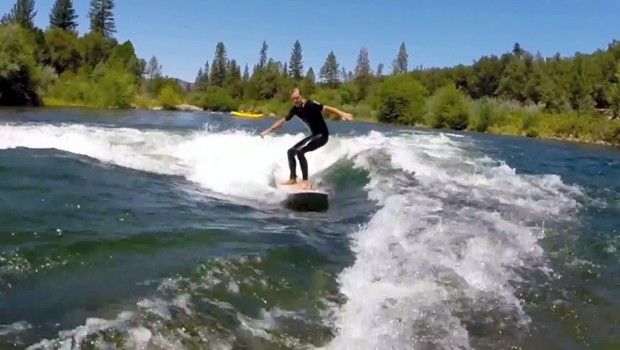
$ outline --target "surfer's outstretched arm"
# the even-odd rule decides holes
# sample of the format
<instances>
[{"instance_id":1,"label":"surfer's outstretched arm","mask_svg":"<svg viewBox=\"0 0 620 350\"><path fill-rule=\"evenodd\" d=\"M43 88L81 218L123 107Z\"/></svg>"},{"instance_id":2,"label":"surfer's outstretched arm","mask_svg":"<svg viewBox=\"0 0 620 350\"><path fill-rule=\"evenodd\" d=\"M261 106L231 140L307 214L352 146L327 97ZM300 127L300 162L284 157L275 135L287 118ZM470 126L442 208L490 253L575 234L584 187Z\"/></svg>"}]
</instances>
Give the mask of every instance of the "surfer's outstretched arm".
<instances>
[{"instance_id":1,"label":"surfer's outstretched arm","mask_svg":"<svg viewBox=\"0 0 620 350\"><path fill-rule=\"evenodd\" d=\"M329 105L324 105L323 107L323 111L339 117L343 120L352 120L352 115L349 113L344 112L334 107L328 106Z\"/></svg>"},{"instance_id":2,"label":"surfer's outstretched arm","mask_svg":"<svg viewBox=\"0 0 620 350\"><path fill-rule=\"evenodd\" d=\"M261 137L263 137L270 132L279 128L284 124L285 124L287 120L286 118L282 118L277 121L270 127L262 132L260 133Z\"/></svg>"}]
</instances>

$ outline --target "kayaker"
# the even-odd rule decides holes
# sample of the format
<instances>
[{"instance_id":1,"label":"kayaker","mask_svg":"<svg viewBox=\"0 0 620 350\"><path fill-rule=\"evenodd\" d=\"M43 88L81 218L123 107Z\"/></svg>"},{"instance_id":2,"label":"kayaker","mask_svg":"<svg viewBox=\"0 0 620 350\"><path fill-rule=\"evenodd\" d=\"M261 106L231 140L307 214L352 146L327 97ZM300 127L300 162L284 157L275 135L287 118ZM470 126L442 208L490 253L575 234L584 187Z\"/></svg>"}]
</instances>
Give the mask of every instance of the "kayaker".
<instances>
[{"instance_id":1,"label":"kayaker","mask_svg":"<svg viewBox=\"0 0 620 350\"><path fill-rule=\"evenodd\" d=\"M298 185L301 189L307 189L312 187L308 180L308 168L305 153L313 151L323 146L327 143L329 136L329 131L325 122L322 112L326 112L337 116L344 120L352 120L352 115L333 107L327 105L323 105L317 101L303 98L298 88L295 88L291 95L293 106L285 117L275 122L272 126L261 133L262 138L270 132L279 128L295 116L301 119L307 126L311 134L300 141L287 151L290 174L289 180L282 182L282 185L297 185L296 164L295 156L299 159L302 175L302 180Z\"/></svg>"}]
</instances>

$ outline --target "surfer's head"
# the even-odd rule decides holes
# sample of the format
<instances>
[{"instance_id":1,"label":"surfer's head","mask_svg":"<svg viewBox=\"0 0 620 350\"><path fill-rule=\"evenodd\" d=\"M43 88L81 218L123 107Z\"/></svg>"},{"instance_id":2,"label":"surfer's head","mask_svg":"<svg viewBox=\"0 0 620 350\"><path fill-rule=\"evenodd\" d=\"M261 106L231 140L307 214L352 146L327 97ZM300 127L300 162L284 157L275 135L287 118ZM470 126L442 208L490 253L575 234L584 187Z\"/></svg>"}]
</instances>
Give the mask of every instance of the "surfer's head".
<instances>
[{"instance_id":1,"label":"surfer's head","mask_svg":"<svg viewBox=\"0 0 620 350\"><path fill-rule=\"evenodd\" d=\"M294 105L298 107L302 105L303 103L303 99L301 94L298 88L295 88L291 94L291 99Z\"/></svg>"}]
</instances>

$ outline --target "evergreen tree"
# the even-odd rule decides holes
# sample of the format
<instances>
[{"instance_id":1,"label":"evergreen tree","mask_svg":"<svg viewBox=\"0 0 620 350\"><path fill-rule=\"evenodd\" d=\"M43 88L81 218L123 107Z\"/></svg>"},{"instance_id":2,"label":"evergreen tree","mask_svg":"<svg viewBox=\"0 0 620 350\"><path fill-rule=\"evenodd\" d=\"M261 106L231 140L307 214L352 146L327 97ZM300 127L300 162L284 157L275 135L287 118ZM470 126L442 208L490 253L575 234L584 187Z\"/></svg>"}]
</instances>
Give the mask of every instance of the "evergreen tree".
<instances>
[{"instance_id":1,"label":"evergreen tree","mask_svg":"<svg viewBox=\"0 0 620 350\"><path fill-rule=\"evenodd\" d=\"M246 63L242 77L242 80L245 82L249 81L250 77L249 72L249 68L247 64L248 63Z\"/></svg>"},{"instance_id":2,"label":"evergreen tree","mask_svg":"<svg viewBox=\"0 0 620 350\"><path fill-rule=\"evenodd\" d=\"M200 68L196 78L194 89L198 91L207 91L207 89L209 82L209 64L208 62L209 61L205 62L205 66Z\"/></svg>"},{"instance_id":3,"label":"evergreen tree","mask_svg":"<svg viewBox=\"0 0 620 350\"><path fill-rule=\"evenodd\" d=\"M328 87L336 87L340 84L339 75L339 64L332 50L328 55L324 64L320 70L320 78L325 82Z\"/></svg>"},{"instance_id":4,"label":"evergreen tree","mask_svg":"<svg viewBox=\"0 0 620 350\"><path fill-rule=\"evenodd\" d=\"M145 69L146 78L149 80L153 80L158 78L162 76L162 67L159 63L156 57L155 58L154 54L148 62Z\"/></svg>"},{"instance_id":5,"label":"evergreen tree","mask_svg":"<svg viewBox=\"0 0 620 350\"><path fill-rule=\"evenodd\" d=\"M226 50L225 46L223 42L217 42L216 48L215 57L211 66L210 82L214 85L219 87L223 87L226 81L228 61L227 56Z\"/></svg>"},{"instance_id":6,"label":"evergreen tree","mask_svg":"<svg viewBox=\"0 0 620 350\"><path fill-rule=\"evenodd\" d=\"M359 53L355 70L354 78L355 82L358 87L359 91L358 100L361 100L367 97L369 93L371 81L371 71L369 58L367 49L364 47L362 47Z\"/></svg>"},{"instance_id":7,"label":"evergreen tree","mask_svg":"<svg viewBox=\"0 0 620 350\"><path fill-rule=\"evenodd\" d=\"M408 69L408 54L404 42L402 42L400 46L399 52L394 62L393 73L394 74L398 74L407 73Z\"/></svg>"},{"instance_id":8,"label":"evergreen tree","mask_svg":"<svg viewBox=\"0 0 620 350\"><path fill-rule=\"evenodd\" d=\"M342 66L340 72L340 77L342 82L345 83L348 81L348 75L346 70L344 66Z\"/></svg>"},{"instance_id":9,"label":"evergreen tree","mask_svg":"<svg viewBox=\"0 0 620 350\"><path fill-rule=\"evenodd\" d=\"M200 67L194 82L195 85L201 84L200 83L203 77L204 73L202 69L202 67Z\"/></svg>"},{"instance_id":10,"label":"evergreen tree","mask_svg":"<svg viewBox=\"0 0 620 350\"><path fill-rule=\"evenodd\" d=\"M363 46L360 50L357 61L357 64L355 70L355 78L365 77L371 75L371 71L369 58L367 49Z\"/></svg>"},{"instance_id":11,"label":"evergreen tree","mask_svg":"<svg viewBox=\"0 0 620 350\"><path fill-rule=\"evenodd\" d=\"M569 85L569 100L572 108L579 112L587 111L589 109L593 107L593 101L591 96L592 92L592 83L589 76L587 74L585 68L584 59L581 55L577 55L573 62L573 71Z\"/></svg>"},{"instance_id":12,"label":"evergreen tree","mask_svg":"<svg viewBox=\"0 0 620 350\"><path fill-rule=\"evenodd\" d=\"M114 15L113 11L115 6L114 4L114 0L91 0L89 12L90 22L90 29L94 32L98 32L104 36L104 37L111 38L116 31Z\"/></svg>"},{"instance_id":13,"label":"evergreen tree","mask_svg":"<svg viewBox=\"0 0 620 350\"><path fill-rule=\"evenodd\" d=\"M306 79L311 82L314 83L316 82L316 79L315 74L312 67L310 67L306 74L305 79Z\"/></svg>"},{"instance_id":14,"label":"evergreen tree","mask_svg":"<svg viewBox=\"0 0 620 350\"><path fill-rule=\"evenodd\" d=\"M289 69L287 63L285 62L282 69L282 76L286 78L290 77L289 76Z\"/></svg>"},{"instance_id":15,"label":"evergreen tree","mask_svg":"<svg viewBox=\"0 0 620 350\"><path fill-rule=\"evenodd\" d=\"M267 41L263 41L262 46L260 52L260 54L258 66L258 70L265 70L267 62L267 56L268 46L266 42Z\"/></svg>"},{"instance_id":16,"label":"evergreen tree","mask_svg":"<svg viewBox=\"0 0 620 350\"><path fill-rule=\"evenodd\" d=\"M296 81L300 81L303 77L303 58L301 45L298 39L294 44L290 59L289 70L291 77Z\"/></svg>"},{"instance_id":17,"label":"evergreen tree","mask_svg":"<svg viewBox=\"0 0 620 350\"><path fill-rule=\"evenodd\" d=\"M75 31L78 25L77 22L78 15L77 15L73 6L72 0L56 0L53 6L49 16L50 24L50 28L59 28L65 30Z\"/></svg>"},{"instance_id":18,"label":"evergreen tree","mask_svg":"<svg viewBox=\"0 0 620 350\"><path fill-rule=\"evenodd\" d=\"M383 74L384 65L383 63L379 63L377 67L377 70L376 75L378 76L382 76Z\"/></svg>"},{"instance_id":19,"label":"evergreen tree","mask_svg":"<svg viewBox=\"0 0 620 350\"><path fill-rule=\"evenodd\" d=\"M35 0L16 0L10 12L2 18L2 23L16 22L23 27L29 29L34 29L34 17L36 16L37 12L35 8Z\"/></svg>"}]
</instances>

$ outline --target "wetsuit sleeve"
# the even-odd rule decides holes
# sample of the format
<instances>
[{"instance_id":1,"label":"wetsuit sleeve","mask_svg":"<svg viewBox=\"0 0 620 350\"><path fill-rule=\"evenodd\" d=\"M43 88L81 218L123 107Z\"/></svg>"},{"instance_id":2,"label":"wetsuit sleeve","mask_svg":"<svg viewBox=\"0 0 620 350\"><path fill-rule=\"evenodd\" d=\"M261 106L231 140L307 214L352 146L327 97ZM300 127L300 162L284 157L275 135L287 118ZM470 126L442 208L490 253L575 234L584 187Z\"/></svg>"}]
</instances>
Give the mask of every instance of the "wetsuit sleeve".
<instances>
[{"instance_id":1,"label":"wetsuit sleeve","mask_svg":"<svg viewBox=\"0 0 620 350\"><path fill-rule=\"evenodd\" d=\"M288 121L292 119L292 118L295 114L295 109L293 108L291 108L288 113L285 117L285 120Z\"/></svg>"},{"instance_id":2,"label":"wetsuit sleeve","mask_svg":"<svg viewBox=\"0 0 620 350\"><path fill-rule=\"evenodd\" d=\"M310 100L313 107L316 112L322 112L324 107L321 103L315 100Z\"/></svg>"}]
</instances>

